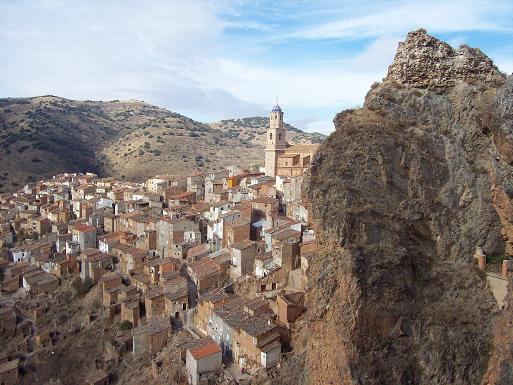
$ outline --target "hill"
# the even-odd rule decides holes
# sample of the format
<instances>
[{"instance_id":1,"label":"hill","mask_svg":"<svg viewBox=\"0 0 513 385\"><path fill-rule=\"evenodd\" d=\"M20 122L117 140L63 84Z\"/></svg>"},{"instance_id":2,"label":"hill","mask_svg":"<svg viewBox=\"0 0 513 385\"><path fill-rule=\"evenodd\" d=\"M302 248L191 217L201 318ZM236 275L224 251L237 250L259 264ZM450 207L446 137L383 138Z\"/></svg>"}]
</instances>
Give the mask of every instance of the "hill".
<instances>
[{"instance_id":1,"label":"hill","mask_svg":"<svg viewBox=\"0 0 513 385\"><path fill-rule=\"evenodd\" d=\"M252 118L221 122L208 125L170 111L139 101L76 101L53 96L43 96L30 98L0 98L0 161L2 165L0 172L0 192L14 189L28 182L63 172L78 172L91 171L103 176L141 180L159 173L181 174L197 170L207 171L232 164L243 166L262 162L266 118ZM291 126L286 126L291 135L290 142L319 142L323 135L305 133Z\"/></svg>"},{"instance_id":2,"label":"hill","mask_svg":"<svg viewBox=\"0 0 513 385\"><path fill-rule=\"evenodd\" d=\"M240 138L244 140L253 142L256 144L264 143L266 129L269 125L269 117L248 117L246 118L223 120L210 124L211 127L226 132L240 133ZM321 144L326 138L326 136L318 132L308 133L303 131L284 122L284 126L287 130L287 141L292 144L311 143Z\"/></svg>"}]
</instances>

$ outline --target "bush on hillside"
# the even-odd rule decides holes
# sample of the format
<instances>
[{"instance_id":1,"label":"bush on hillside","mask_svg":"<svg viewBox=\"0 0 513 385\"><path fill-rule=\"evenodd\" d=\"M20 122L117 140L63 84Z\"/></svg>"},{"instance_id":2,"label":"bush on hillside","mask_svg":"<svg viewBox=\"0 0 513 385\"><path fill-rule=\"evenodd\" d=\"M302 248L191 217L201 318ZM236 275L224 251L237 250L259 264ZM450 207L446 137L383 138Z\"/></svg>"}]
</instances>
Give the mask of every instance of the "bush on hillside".
<instances>
[{"instance_id":1,"label":"bush on hillside","mask_svg":"<svg viewBox=\"0 0 513 385\"><path fill-rule=\"evenodd\" d=\"M129 321L127 320L123 320L125 321L120 322L119 327L120 330L131 330L133 328L133 324Z\"/></svg>"},{"instance_id":2,"label":"bush on hillside","mask_svg":"<svg viewBox=\"0 0 513 385\"><path fill-rule=\"evenodd\" d=\"M78 277L71 283L71 285L75 292L75 296L82 297L89 292L93 285L93 281L89 278L87 278L83 280Z\"/></svg>"}]
</instances>

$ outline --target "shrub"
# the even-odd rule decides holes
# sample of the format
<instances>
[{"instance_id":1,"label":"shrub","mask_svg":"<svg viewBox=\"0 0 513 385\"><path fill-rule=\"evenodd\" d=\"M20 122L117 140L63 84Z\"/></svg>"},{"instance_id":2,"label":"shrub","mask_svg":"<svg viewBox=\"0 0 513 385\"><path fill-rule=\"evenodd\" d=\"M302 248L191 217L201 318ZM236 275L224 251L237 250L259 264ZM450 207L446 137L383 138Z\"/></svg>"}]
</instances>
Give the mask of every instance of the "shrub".
<instances>
[{"instance_id":1,"label":"shrub","mask_svg":"<svg viewBox=\"0 0 513 385\"><path fill-rule=\"evenodd\" d=\"M83 297L92 287L93 286L93 282L90 278L86 278L86 279L82 281L81 279L77 277L71 284L72 287L75 291L75 295L79 297Z\"/></svg>"},{"instance_id":2,"label":"shrub","mask_svg":"<svg viewBox=\"0 0 513 385\"><path fill-rule=\"evenodd\" d=\"M133 324L129 321L127 320L123 320L125 321L120 322L119 327L120 330L131 330L133 328Z\"/></svg>"}]
</instances>

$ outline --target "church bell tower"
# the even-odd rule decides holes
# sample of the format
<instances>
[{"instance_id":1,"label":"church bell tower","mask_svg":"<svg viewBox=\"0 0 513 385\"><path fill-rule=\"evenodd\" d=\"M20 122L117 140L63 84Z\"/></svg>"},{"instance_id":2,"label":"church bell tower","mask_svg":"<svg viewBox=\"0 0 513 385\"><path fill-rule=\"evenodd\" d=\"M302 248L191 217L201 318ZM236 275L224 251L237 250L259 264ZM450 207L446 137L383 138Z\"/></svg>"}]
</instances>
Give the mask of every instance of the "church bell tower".
<instances>
[{"instance_id":1,"label":"church bell tower","mask_svg":"<svg viewBox=\"0 0 513 385\"><path fill-rule=\"evenodd\" d=\"M273 108L270 114L270 123L266 133L265 162L265 173L267 176L276 177L278 156L284 153L284 151L287 146L286 137L285 138L286 131L283 125L283 113L280 107L277 103Z\"/></svg>"}]
</instances>

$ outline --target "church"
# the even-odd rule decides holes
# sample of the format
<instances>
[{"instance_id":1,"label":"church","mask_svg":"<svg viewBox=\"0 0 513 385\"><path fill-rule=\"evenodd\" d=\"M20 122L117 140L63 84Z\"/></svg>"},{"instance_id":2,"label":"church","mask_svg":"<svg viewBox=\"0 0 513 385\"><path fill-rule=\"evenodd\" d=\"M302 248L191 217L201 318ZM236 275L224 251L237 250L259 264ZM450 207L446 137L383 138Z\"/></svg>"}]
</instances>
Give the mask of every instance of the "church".
<instances>
[{"instance_id":1,"label":"church","mask_svg":"<svg viewBox=\"0 0 513 385\"><path fill-rule=\"evenodd\" d=\"M267 131L265 151L265 172L266 176L287 178L299 176L303 175L304 170L308 167L312 160L315 153L320 146L317 144L303 144L291 145L286 142L286 130L283 125L283 112L277 103L273 108L270 114L270 122Z\"/></svg>"}]
</instances>

